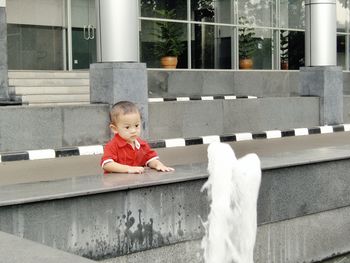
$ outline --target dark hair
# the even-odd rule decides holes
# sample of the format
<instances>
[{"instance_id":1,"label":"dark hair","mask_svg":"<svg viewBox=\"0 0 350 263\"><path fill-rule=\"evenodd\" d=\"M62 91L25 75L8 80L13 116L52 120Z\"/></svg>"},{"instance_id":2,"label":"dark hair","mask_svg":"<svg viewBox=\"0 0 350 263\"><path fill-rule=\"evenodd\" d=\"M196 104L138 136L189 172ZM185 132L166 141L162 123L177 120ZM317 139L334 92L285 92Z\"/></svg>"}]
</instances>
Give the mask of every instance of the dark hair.
<instances>
[{"instance_id":1,"label":"dark hair","mask_svg":"<svg viewBox=\"0 0 350 263\"><path fill-rule=\"evenodd\" d=\"M121 114L138 113L140 114L140 112L137 106L133 102L127 101L122 101L115 103L112 107L109 114L111 123L115 122L120 114Z\"/></svg>"}]
</instances>

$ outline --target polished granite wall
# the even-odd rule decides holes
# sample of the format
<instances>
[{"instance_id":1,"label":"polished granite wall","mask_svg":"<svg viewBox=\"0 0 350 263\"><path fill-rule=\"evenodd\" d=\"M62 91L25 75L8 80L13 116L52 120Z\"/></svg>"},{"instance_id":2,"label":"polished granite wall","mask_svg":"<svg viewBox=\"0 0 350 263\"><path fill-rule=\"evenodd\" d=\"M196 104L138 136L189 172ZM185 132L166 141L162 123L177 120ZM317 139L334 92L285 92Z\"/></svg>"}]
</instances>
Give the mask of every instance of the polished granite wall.
<instances>
[{"instance_id":1,"label":"polished granite wall","mask_svg":"<svg viewBox=\"0 0 350 263\"><path fill-rule=\"evenodd\" d=\"M0 7L0 100L7 100L9 97L8 85L7 66L7 31L6 14L5 7Z\"/></svg>"},{"instance_id":2,"label":"polished granite wall","mask_svg":"<svg viewBox=\"0 0 350 263\"><path fill-rule=\"evenodd\" d=\"M100 144L109 140L110 136L108 114L109 109L107 105L96 104L94 105L54 106L34 107L19 106L3 107L0 112L0 152L6 152L35 149L49 149L73 146L91 145Z\"/></svg>"},{"instance_id":3,"label":"polished granite wall","mask_svg":"<svg viewBox=\"0 0 350 263\"><path fill-rule=\"evenodd\" d=\"M161 97L166 96L170 97L179 96L218 95L222 94L247 95L263 97L281 97L296 96L300 95L300 90L299 83L300 75L299 70L277 71L268 70L264 71L258 70L248 71L202 70L166 70L148 69L148 84L150 97ZM343 89L345 95L350 95L350 72L344 70L343 75Z\"/></svg>"},{"instance_id":4,"label":"polished granite wall","mask_svg":"<svg viewBox=\"0 0 350 263\"><path fill-rule=\"evenodd\" d=\"M149 131L149 139L156 140L171 138L186 138L196 136L231 134L239 132L257 132L276 129L284 130L296 128L309 128L319 125L319 99L315 97L286 97L280 98L199 101L148 103L149 115L148 123ZM108 104L94 104L90 105L60 106L25 107L3 107L0 112L0 152L6 152L37 149L49 149L70 146L80 146L106 143L110 138ZM20 122L22 129L17 129ZM144 139L148 137L143 134Z\"/></svg>"}]
</instances>

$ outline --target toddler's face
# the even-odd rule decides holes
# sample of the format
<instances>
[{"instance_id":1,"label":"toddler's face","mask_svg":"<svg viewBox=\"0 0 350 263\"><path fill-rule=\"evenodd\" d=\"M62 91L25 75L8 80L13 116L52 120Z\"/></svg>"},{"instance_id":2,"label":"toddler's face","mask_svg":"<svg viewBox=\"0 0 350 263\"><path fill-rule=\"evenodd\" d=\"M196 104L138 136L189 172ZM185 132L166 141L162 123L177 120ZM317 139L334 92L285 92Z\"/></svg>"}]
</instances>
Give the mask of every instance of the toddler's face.
<instances>
[{"instance_id":1,"label":"toddler's face","mask_svg":"<svg viewBox=\"0 0 350 263\"><path fill-rule=\"evenodd\" d=\"M124 139L129 143L133 143L134 142L136 138L140 136L141 128L141 121L140 114L138 113L129 113L127 114L120 114L114 124L111 124L111 127L114 133L117 133Z\"/></svg>"}]
</instances>

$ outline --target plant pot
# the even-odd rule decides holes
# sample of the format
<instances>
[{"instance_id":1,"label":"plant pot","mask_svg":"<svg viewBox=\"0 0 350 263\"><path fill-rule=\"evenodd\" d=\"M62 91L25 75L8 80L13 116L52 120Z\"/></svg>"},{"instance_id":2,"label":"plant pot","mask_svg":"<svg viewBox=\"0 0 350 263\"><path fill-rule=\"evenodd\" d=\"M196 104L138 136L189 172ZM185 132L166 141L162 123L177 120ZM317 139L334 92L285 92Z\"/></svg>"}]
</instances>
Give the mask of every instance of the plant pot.
<instances>
[{"instance_id":1,"label":"plant pot","mask_svg":"<svg viewBox=\"0 0 350 263\"><path fill-rule=\"evenodd\" d=\"M178 61L177 57L167 56L161 58L161 66L164 68L174 68L172 69L176 68Z\"/></svg>"},{"instance_id":2,"label":"plant pot","mask_svg":"<svg viewBox=\"0 0 350 263\"><path fill-rule=\"evenodd\" d=\"M253 60L250 58L243 58L245 59L240 59L239 64L239 68L242 69L252 69L253 67Z\"/></svg>"},{"instance_id":3,"label":"plant pot","mask_svg":"<svg viewBox=\"0 0 350 263\"><path fill-rule=\"evenodd\" d=\"M288 70L288 62L281 62L281 69L284 70Z\"/></svg>"}]
</instances>

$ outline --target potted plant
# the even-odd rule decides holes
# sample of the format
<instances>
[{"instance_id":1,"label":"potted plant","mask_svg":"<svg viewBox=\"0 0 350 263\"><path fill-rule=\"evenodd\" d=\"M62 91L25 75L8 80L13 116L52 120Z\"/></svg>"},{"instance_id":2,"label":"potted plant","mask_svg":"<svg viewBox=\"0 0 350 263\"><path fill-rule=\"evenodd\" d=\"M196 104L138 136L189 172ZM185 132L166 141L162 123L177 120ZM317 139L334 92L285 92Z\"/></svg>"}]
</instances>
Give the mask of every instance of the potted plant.
<instances>
[{"instance_id":1,"label":"potted plant","mask_svg":"<svg viewBox=\"0 0 350 263\"><path fill-rule=\"evenodd\" d=\"M256 43L257 41L255 37L255 33L254 29L250 26L249 25L251 24L247 18L243 16L239 18L239 25L241 25L241 27L239 27L239 60L240 58L239 65L240 69L251 69L253 66L253 62L252 57L255 52L256 48Z\"/></svg>"},{"instance_id":2,"label":"potted plant","mask_svg":"<svg viewBox=\"0 0 350 263\"><path fill-rule=\"evenodd\" d=\"M281 30L280 33L280 53L281 69L284 70L288 70L288 40L289 32L285 30Z\"/></svg>"},{"instance_id":3,"label":"potted plant","mask_svg":"<svg viewBox=\"0 0 350 263\"><path fill-rule=\"evenodd\" d=\"M155 49L156 47L156 52L160 58L162 67L167 68L176 68L178 59L177 59L179 55L181 55L184 49L184 45L181 39L183 35L183 30L182 32L181 24L172 22L160 21L156 22L157 28L155 35L159 40L156 44ZM159 16L165 18L170 19L174 19L176 15L175 10L158 10L157 12Z\"/></svg>"}]
</instances>

